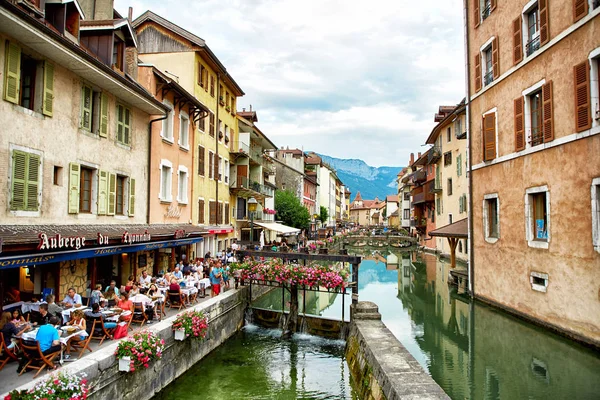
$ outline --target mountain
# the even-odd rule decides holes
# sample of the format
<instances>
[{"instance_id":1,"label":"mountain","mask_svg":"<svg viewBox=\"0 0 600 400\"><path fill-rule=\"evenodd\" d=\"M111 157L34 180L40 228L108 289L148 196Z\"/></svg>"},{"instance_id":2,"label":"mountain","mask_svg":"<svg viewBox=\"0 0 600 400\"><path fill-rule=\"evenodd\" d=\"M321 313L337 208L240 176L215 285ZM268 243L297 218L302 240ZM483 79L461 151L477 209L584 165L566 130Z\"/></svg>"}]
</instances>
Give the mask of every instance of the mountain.
<instances>
[{"instance_id":1,"label":"mountain","mask_svg":"<svg viewBox=\"0 0 600 400\"><path fill-rule=\"evenodd\" d=\"M403 167L388 167L390 166L374 167L370 166L363 161L358 159L341 159L319 154L323 161L335 169L338 176L344 184L350 188L351 194L351 200L353 200L359 190L363 199L373 199L376 197L383 199L388 195L397 193L397 186L396 182L397 174L401 171Z\"/></svg>"}]
</instances>

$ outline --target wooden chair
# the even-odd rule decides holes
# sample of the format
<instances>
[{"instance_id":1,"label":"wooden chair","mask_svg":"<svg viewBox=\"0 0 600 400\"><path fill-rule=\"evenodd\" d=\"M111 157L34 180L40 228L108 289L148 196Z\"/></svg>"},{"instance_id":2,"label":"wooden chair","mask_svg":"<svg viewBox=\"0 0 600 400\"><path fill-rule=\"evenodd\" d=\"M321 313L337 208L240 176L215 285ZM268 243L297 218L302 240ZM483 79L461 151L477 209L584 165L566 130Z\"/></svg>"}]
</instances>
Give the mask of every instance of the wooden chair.
<instances>
[{"instance_id":1,"label":"wooden chair","mask_svg":"<svg viewBox=\"0 0 600 400\"><path fill-rule=\"evenodd\" d=\"M4 335L0 332L0 370L2 370L5 365L11 360L16 360L17 362L18 358L15 352L15 347L9 349L7 344L4 339Z\"/></svg>"},{"instance_id":2,"label":"wooden chair","mask_svg":"<svg viewBox=\"0 0 600 400\"><path fill-rule=\"evenodd\" d=\"M80 350L78 357L79 358L81 358L83 354L86 349L90 352L94 351L89 347L89 344L93 336L88 333L88 336L83 340L72 340L75 338L72 338L68 341L67 346L67 350L69 353L71 348L75 350ZM86 322L86 329L87 327L87 320Z\"/></svg>"},{"instance_id":3,"label":"wooden chair","mask_svg":"<svg viewBox=\"0 0 600 400\"><path fill-rule=\"evenodd\" d=\"M36 377L47 367L54 370L56 367L53 362L56 357L60 355L60 350L44 355L37 341L23 340L21 337L20 342L20 346L27 361L19 374L20 377L28 369L34 369L38 371L34 376L34 378Z\"/></svg>"},{"instance_id":4,"label":"wooden chair","mask_svg":"<svg viewBox=\"0 0 600 400\"><path fill-rule=\"evenodd\" d=\"M147 316L145 312L145 307L144 303L139 302L135 302L133 303L134 307L134 310L132 315L130 319L130 324L135 322L136 323L141 323L141 328L147 321Z\"/></svg>"},{"instance_id":5,"label":"wooden chair","mask_svg":"<svg viewBox=\"0 0 600 400\"><path fill-rule=\"evenodd\" d=\"M167 296L169 304L168 303L169 308L178 308L178 310L182 310L180 309L185 306L185 303L183 295L180 291L173 291L169 290L167 293Z\"/></svg>"},{"instance_id":6,"label":"wooden chair","mask_svg":"<svg viewBox=\"0 0 600 400\"><path fill-rule=\"evenodd\" d=\"M86 331L88 332L90 340L100 340L99 345L102 345L103 341L108 338L112 340L112 333L113 329L109 329L105 328L104 323L101 317L92 317L86 316Z\"/></svg>"}]
</instances>

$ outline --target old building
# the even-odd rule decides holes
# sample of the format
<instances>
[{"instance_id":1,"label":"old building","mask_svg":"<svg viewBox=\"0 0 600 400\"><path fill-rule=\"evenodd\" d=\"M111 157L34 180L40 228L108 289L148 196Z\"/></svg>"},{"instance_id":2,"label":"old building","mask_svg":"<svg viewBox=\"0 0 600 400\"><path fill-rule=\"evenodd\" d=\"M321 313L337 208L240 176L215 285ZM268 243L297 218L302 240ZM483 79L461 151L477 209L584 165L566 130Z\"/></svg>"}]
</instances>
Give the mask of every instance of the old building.
<instances>
[{"instance_id":1,"label":"old building","mask_svg":"<svg viewBox=\"0 0 600 400\"><path fill-rule=\"evenodd\" d=\"M598 271L600 267L600 157L600 115L599 106L600 34L599 2L583 0L515 0L499 2L466 1L466 38L468 57L469 148L472 182L472 217L473 263L471 285L476 297L586 342L600 345L600 307Z\"/></svg>"},{"instance_id":2,"label":"old building","mask_svg":"<svg viewBox=\"0 0 600 400\"><path fill-rule=\"evenodd\" d=\"M418 158L410 166L414 171L407 179L411 179L411 233L417 237L420 245L429 250L436 250L436 240L428 236L428 233L436 229L435 190L436 162L434 148L422 154L418 152Z\"/></svg>"}]
</instances>

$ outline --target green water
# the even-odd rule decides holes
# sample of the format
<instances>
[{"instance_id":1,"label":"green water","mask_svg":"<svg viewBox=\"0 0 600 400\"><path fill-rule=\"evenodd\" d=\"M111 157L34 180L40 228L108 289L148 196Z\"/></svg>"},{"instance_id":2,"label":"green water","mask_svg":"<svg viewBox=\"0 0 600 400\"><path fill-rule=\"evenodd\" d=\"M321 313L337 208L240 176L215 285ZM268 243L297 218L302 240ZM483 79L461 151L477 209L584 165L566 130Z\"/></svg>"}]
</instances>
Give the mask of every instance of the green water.
<instances>
[{"instance_id":1,"label":"green water","mask_svg":"<svg viewBox=\"0 0 600 400\"><path fill-rule=\"evenodd\" d=\"M382 251L377 254L369 250L359 268L359 297L361 301L372 301L378 304L382 319L386 325L452 399L507 399L600 399L600 354L538 327L515 318L504 312L473 301L447 284L449 264L430 255ZM300 310L306 304L306 313L340 319L342 306L341 294L306 292L306 299L300 298ZM289 298L282 299L281 291L274 291L254 304L258 307L280 310L283 304L287 310ZM345 298L345 319L349 318L349 296Z\"/></svg>"},{"instance_id":2,"label":"green water","mask_svg":"<svg viewBox=\"0 0 600 400\"><path fill-rule=\"evenodd\" d=\"M213 400L234 399L356 399L352 389L348 367L344 358L345 341L337 340L329 340L313 336L299 334L288 340L281 340L281 331L265 329L250 325L235 335L157 395L153 400L192 399Z\"/></svg>"}]
</instances>

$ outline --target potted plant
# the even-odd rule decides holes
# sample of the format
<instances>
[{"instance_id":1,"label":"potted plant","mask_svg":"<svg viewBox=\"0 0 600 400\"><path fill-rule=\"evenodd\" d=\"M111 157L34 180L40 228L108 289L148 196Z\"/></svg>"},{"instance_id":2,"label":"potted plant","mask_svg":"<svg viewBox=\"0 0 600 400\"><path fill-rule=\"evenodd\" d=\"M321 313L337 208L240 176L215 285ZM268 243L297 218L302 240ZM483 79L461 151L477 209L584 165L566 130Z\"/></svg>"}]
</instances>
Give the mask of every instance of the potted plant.
<instances>
[{"instance_id":1,"label":"potted plant","mask_svg":"<svg viewBox=\"0 0 600 400\"><path fill-rule=\"evenodd\" d=\"M201 339L205 338L208 330L208 322L207 318L202 311L191 310L178 315L172 325L175 337L175 340L183 340L188 337L200 338Z\"/></svg>"},{"instance_id":2,"label":"potted plant","mask_svg":"<svg viewBox=\"0 0 600 400\"><path fill-rule=\"evenodd\" d=\"M161 358L164 347L164 340L159 338L155 333L148 331L140 331L127 338L120 341L115 354L119 360L119 371L130 372L134 372L137 367L143 366L148 369L150 361L156 360Z\"/></svg>"},{"instance_id":3,"label":"potted plant","mask_svg":"<svg viewBox=\"0 0 600 400\"><path fill-rule=\"evenodd\" d=\"M222 107L225 103L224 102L224 100L223 96L220 96L219 99L219 101Z\"/></svg>"},{"instance_id":4,"label":"potted plant","mask_svg":"<svg viewBox=\"0 0 600 400\"><path fill-rule=\"evenodd\" d=\"M226 106L226 110L227 112L231 112L231 107L230 106Z\"/></svg>"},{"instance_id":5,"label":"potted plant","mask_svg":"<svg viewBox=\"0 0 600 400\"><path fill-rule=\"evenodd\" d=\"M48 400L77 399L82 400L87 398L89 389L87 385L86 374L84 373L77 375L64 371L60 371L49 375L46 380L39 382L31 389L18 391L14 390L4 397L4 400L17 400L44 399Z\"/></svg>"}]
</instances>

